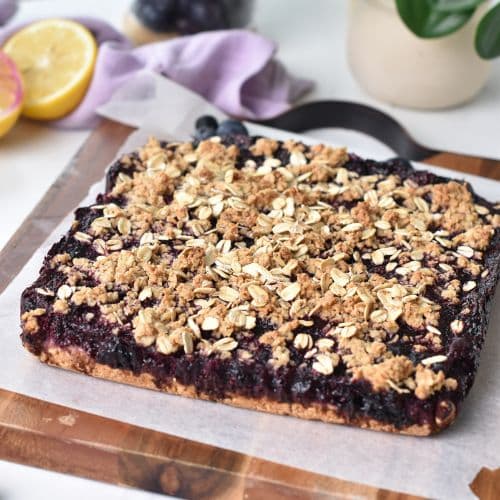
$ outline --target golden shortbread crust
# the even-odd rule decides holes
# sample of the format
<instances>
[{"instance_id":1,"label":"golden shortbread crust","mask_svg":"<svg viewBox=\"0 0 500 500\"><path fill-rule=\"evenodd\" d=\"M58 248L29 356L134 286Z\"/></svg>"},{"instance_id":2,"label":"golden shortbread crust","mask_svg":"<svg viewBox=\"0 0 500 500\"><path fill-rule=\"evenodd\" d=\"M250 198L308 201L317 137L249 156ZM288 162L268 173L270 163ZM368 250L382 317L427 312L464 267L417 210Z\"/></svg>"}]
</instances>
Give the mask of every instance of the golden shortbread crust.
<instances>
[{"instance_id":1,"label":"golden shortbread crust","mask_svg":"<svg viewBox=\"0 0 500 500\"><path fill-rule=\"evenodd\" d=\"M96 362L84 352L76 349L64 349L57 347L50 347L40 354L40 360L50 365L125 384L161 391L166 393L198 399L215 401L238 407L282 415L288 415L311 420L319 420L327 423L346 424L369 429L418 436L428 436L434 431L429 424L419 425L413 425L399 429L390 424L386 424L370 418L364 418L348 419L333 406L324 406L314 403L306 407L297 403L285 403L273 401L265 398L254 399L236 395L229 395L223 398L217 398L196 392L194 386L187 386L175 381L160 388L155 383L152 375L145 373L138 375L133 374L130 370L117 369Z\"/></svg>"}]
</instances>

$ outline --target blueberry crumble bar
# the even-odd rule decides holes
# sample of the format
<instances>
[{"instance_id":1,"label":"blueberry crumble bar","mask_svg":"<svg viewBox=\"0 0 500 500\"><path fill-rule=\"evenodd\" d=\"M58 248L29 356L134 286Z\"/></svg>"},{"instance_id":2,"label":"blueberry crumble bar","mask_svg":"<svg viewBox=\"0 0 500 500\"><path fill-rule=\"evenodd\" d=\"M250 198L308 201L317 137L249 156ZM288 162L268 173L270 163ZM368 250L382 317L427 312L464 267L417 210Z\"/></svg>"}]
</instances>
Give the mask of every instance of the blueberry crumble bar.
<instances>
[{"instance_id":1,"label":"blueberry crumble bar","mask_svg":"<svg viewBox=\"0 0 500 500\"><path fill-rule=\"evenodd\" d=\"M405 434L426 435L442 430L453 422L474 378L487 325L489 307L500 272L500 207L476 196L468 184L413 169L409 163L399 159L382 162L364 160L342 149L237 135L180 143L163 143L152 139L140 150L121 158L108 171L106 191L92 206L77 209L71 230L49 251L36 282L24 291L21 306L22 344L43 362L107 379L258 410Z\"/></svg>"}]
</instances>

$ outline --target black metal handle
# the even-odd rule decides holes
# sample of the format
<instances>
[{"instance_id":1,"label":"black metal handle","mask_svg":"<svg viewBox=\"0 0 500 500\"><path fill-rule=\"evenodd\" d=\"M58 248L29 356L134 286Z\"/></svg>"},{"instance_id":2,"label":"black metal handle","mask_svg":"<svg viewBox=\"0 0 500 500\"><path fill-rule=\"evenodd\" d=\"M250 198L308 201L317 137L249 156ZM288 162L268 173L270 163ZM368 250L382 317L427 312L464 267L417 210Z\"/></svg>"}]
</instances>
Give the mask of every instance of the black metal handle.
<instances>
[{"instance_id":1,"label":"black metal handle","mask_svg":"<svg viewBox=\"0 0 500 500\"><path fill-rule=\"evenodd\" d=\"M333 127L351 129L365 133L381 141L395 151L399 156L413 160L422 160L438 153L417 143L400 123L385 113L369 106L352 102L327 100L325 101L314 101L300 105L274 118L257 122L260 124L298 133L313 129Z\"/></svg>"}]
</instances>

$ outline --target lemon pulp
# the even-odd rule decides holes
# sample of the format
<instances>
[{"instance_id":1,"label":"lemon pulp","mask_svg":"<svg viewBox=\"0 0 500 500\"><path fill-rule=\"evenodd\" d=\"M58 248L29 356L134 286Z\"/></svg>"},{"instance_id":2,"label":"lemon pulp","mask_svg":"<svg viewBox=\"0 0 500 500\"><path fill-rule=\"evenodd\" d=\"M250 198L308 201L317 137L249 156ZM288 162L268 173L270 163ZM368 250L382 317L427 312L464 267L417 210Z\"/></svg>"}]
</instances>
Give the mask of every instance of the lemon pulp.
<instances>
[{"instance_id":1,"label":"lemon pulp","mask_svg":"<svg viewBox=\"0 0 500 500\"><path fill-rule=\"evenodd\" d=\"M69 113L80 103L91 81L97 53L97 47L94 37L84 26L72 21L60 19L49 19L30 24L13 35L4 45L3 50L14 60L22 75L25 83L25 96L23 114L34 119L47 120L59 118Z\"/></svg>"}]
</instances>

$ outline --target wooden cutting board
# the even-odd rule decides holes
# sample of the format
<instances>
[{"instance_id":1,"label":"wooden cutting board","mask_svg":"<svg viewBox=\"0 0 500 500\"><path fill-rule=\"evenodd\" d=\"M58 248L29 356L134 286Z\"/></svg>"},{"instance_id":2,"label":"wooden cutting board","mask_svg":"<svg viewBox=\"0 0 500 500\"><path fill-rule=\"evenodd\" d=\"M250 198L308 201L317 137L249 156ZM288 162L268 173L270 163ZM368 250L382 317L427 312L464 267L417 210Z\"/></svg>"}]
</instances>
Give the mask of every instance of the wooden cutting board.
<instances>
[{"instance_id":1,"label":"wooden cutting board","mask_svg":"<svg viewBox=\"0 0 500 500\"><path fill-rule=\"evenodd\" d=\"M410 499L417 497L341 480L281 465L246 455L86 413L0 389L0 458L11 461L107 482L185 498L258 499L325 499L329 498ZM117 150L133 129L105 119L94 131L61 175L0 253L0 293L4 290L35 251L67 213L76 207L86 194L89 186L103 177L105 168L112 160ZM500 180L500 161L482 159L448 153L439 153L426 161L434 164ZM500 499L500 469L493 471L483 468L470 487L481 499Z\"/></svg>"}]
</instances>

